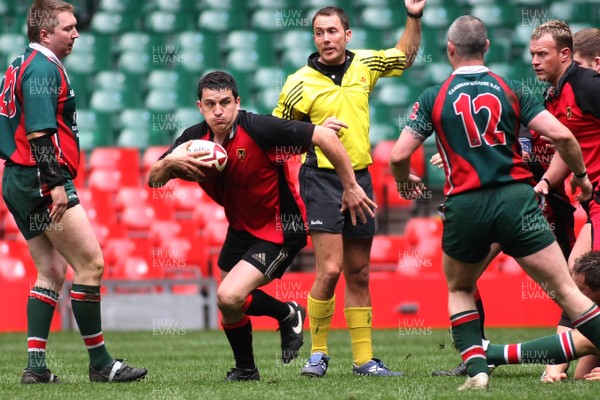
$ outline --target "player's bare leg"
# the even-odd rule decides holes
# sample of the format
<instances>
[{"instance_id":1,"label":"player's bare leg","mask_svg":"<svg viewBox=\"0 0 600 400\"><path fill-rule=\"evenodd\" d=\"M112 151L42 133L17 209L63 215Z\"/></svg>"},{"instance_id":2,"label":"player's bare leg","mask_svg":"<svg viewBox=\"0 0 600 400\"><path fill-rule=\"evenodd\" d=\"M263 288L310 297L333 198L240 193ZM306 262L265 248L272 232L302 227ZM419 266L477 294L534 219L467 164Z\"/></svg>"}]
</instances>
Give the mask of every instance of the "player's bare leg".
<instances>
[{"instance_id":1,"label":"player's bare leg","mask_svg":"<svg viewBox=\"0 0 600 400\"><path fill-rule=\"evenodd\" d=\"M443 252L443 264L448 286L448 305L452 328L452 334L455 345L467 367L468 379L458 390L473 390L486 389L489 385L488 367L482 343L480 320L473 297L474 288L477 280L486 266L486 258L476 263L463 263Z\"/></svg>"},{"instance_id":2,"label":"player's bare leg","mask_svg":"<svg viewBox=\"0 0 600 400\"><path fill-rule=\"evenodd\" d=\"M75 205L67 210L59 223L51 229L47 229L44 234L49 240L58 253L73 267L75 274L71 295L72 309L90 357L89 377L91 381L102 382L126 382L138 380L144 377L148 371L144 368L131 368L122 361L111 357L104 344L101 322L100 289L101 278L104 270L104 262L101 250L82 205Z\"/></svg>"},{"instance_id":3,"label":"player's bare leg","mask_svg":"<svg viewBox=\"0 0 600 400\"><path fill-rule=\"evenodd\" d=\"M569 271L559 246L555 241L549 246L529 256L515 259L524 269L548 294L550 298L557 302L571 319L577 318L592 307L594 303L588 298L580 292L569 273Z\"/></svg>"}]
</instances>

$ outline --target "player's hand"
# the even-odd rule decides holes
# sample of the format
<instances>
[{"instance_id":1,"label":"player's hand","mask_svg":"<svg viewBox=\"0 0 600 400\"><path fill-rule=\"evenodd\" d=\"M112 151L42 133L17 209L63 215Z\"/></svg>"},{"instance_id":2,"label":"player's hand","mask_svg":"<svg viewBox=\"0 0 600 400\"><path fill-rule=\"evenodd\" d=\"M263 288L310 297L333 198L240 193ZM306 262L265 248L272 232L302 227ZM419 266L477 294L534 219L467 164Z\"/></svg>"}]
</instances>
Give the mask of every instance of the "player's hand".
<instances>
[{"instance_id":1,"label":"player's hand","mask_svg":"<svg viewBox=\"0 0 600 400\"><path fill-rule=\"evenodd\" d=\"M540 180L536 185L534 188L534 192L539 196L544 196L548 195L550 188L546 180Z\"/></svg>"},{"instance_id":2,"label":"player's hand","mask_svg":"<svg viewBox=\"0 0 600 400\"><path fill-rule=\"evenodd\" d=\"M593 369L588 374L584 375L584 379L586 380L595 381L600 381L600 367L597 367Z\"/></svg>"},{"instance_id":3,"label":"player's hand","mask_svg":"<svg viewBox=\"0 0 600 400\"><path fill-rule=\"evenodd\" d=\"M357 216L363 224L367 222L366 214L374 218L374 212L373 210L377 208L377 204L370 199L359 185L356 184L350 188L345 188L342 195L342 206L340 210L343 214L348 209L350 213L351 219L353 225L357 225Z\"/></svg>"},{"instance_id":4,"label":"player's hand","mask_svg":"<svg viewBox=\"0 0 600 400\"><path fill-rule=\"evenodd\" d=\"M201 168L210 166L210 165L202 161L197 160L197 157L209 154L209 150L194 152L189 152L188 149L192 143L191 140L178 146L164 159L168 161L168 166L171 170L178 178L193 181L198 181L203 179L207 176L202 172Z\"/></svg>"},{"instance_id":5,"label":"player's hand","mask_svg":"<svg viewBox=\"0 0 600 400\"><path fill-rule=\"evenodd\" d=\"M431 157L430 162L430 163L440 169L444 168L443 167L443 162L440 154L438 153L436 153Z\"/></svg>"},{"instance_id":6,"label":"player's hand","mask_svg":"<svg viewBox=\"0 0 600 400\"><path fill-rule=\"evenodd\" d=\"M562 381L568 379L568 377L567 373L563 372L553 372L547 373L547 372L542 375L541 380L544 383L550 383Z\"/></svg>"},{"instance_id":7,"label":"player's hand","mask_svg":"<svg viewBox=\"0 0 600 400\"><path fill-rule=\"evenodd\" d=\"M68 198L64 186L56 186L50 190L52 200L52 204L50 214L51 221L55 223L61 222L60 221L66 212L68 203Z\"/></svg>"},{"instance_id":8,"label":"player's hand","mask_svg":"<svg viewBox=\"0 0 600 400\"><path fill-rule=\"evenodd\" d=\"M396 182L397 186L398 192L402 198L409 200L413 200L422 197L426 188L422 181L417 175L409 174L408 180L404 182Z\"/></svg>"},{"instance_id":9,"label":"player's hand","mask_svg":"<svg viewBox=\"0 0 600 400\"><path fill-rule=\"evenodd\" d=\"M321 125L321 126L332 129L335 131L338 137L341 137L343 133L340 132L342 128L348 128L348 125L334 116L330 117L328 117Z\"/></svg>"},{"instance_id":10,"label":"player's hand","mask_svg":"<svg viewBox=\"0 0 600 400\"><path fill-rule=\"evenodd\" d=\"M426 0L405 0L405 5L408 12L415 14L420 14L423 10L425 6L426 2Z\"/></svg>"},{"instance_id":11,"label":"player's hand","mask_svg":"<svg viewBox=\"0 0 600 400\"><path fill-rule=\"evenodd\" d=\"M573 175L570 181L571 191L572 194L575 194L578 187L582 190L575 196L576 201L583 202L588 200L592 197L593 188L588 176L582 178L578 178Z\"/></svg>"}]
</instances>

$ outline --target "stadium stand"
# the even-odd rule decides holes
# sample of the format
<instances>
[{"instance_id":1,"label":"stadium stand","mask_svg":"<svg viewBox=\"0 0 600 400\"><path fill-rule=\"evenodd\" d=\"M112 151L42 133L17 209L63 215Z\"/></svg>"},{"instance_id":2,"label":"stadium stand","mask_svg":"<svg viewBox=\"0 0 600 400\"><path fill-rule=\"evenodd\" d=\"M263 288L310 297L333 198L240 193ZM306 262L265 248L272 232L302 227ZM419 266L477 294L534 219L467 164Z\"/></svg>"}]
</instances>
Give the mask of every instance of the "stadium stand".
<instances>
[{"instance_id":1,"label":"stadium stand","mask_svg":"<svg viewBox=\"0 0 600 400\"><path fill-rule=\"evenodd\" d=\"M236 77L245 109L270 114L288 74L306 64L307 55L315 51L309 25L315 10L331 3L327 0L110 0L75 1L80 31L73 53L64 60L77 98L79 135L83 158L76 183L81 202L86 208L105 255L108 278L135 279L166 278L166 270L152 267L157 255L162 255L167 264L183 258L204 278L217 272L216 259L227 227L222 209L208 198L196 184L177 180L162 188L146 188L148 169L184 129L202 120L195 105L197 81L205 72L224 68ZM374 192L380 206L378 223L382 233L375 238L372 252L374 269L415 275L415 259L431 259L433 271L440 268L440 232L437 217L411 218L415 202L400 199L389 170L389 152L418 95L428 86L441 83L451 72L445 53L447 27L455 17L467 13L481 17L488 26L492 46L485 59L496 73L537 86L530 64L529 37L535 25L554 16L573 24L573 32L600 23L600 2L596 0L569 2L553 0L429 0L423 23L422 49L411 69L398 79L381 79L371 98L371 140L374 163L372 167ZM402 6L391 0L343 0L335 2L349 12L353 33L350 49L393 47L406 17ZM18 279L35 274L21 236L3 201L0 205L0 276L4 279ZM26 47L27 41L24 29L25 2L0 0L0 59L6 66ZM444 173L427 162L438 149L431 137L413 159L412 168L438 196L444 184ZM514 271L510 258L503 256L494 261L494 271ZM583 224L585 216L579 208L576 214L577 230ZM405 215L406 226L391 222L395 215ZM182 284L178 290L183 294L199 290ZM298 164L293 166L296 185Z\"/></svg>"}]
</instances>

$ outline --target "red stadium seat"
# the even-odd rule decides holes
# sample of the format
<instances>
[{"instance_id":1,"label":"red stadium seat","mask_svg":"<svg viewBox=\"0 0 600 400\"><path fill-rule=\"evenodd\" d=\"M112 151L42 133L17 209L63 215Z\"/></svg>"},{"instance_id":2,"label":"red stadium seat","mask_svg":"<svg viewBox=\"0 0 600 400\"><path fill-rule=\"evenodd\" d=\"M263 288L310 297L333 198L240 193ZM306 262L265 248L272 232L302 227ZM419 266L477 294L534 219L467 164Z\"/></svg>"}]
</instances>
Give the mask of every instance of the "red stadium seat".
<instances>
[{"instance_id":1,"label":"red stadium seat","mask_svg":"<svg viewBox=\"0 0 600 400\"><path fill-rule=\"evenodd\" d=\"M426 218L412 218L408 221L405 229L406 249L400 252L400 258L399 271L409 275L415 275L426 272L440 272L441 268L442 252L441 248L442 228L442 223L440 218L436 217L428 217Z\"/></svg>"},{"instance_id":2,"label":"red stadium seat","mask_svg":"<svg viewBox=\"0 0 600 400\"><path fill-rule=\"evenodd\" d=\"M176 196L180 195L175 189L179 187L176 180L170 180L165 186L158 188L152 188L147 185L143 188L147 194L147 203L151 205L154 209L156 218L160 220L171 220L175 219L175 210L174 203Z\"/></svg>"},{"instance_id":3,"label":"red stadium seat","mask_svg":"<svg viewBox=\"0 0 600 400\"><path fill-rule=\"evenodd\" d=\"M159 158L166 151L171 147L164 144L164 146L151 146L146 149L143 155L142 160L142 172L143 174L142 179L147 180L147 175L151 167Z\"/></svg>"},{"instance_id":4,"label":"red stadium seat","mask_svg":"<svg viewBox=\"0 0 600 400\"><path fill-rule=\"evenodd\" d=\"M9 213L9 211L4 200L1 198L2 194L2 190L0 189L0 220L2 220L5 214L8 213ZM1 179L0 181L0 186L1 188Z\"/></svg>"},{"instance_id":5,"label":"red stadium seat","mask_svg":"<svg viewBox=\"0 0 600 400\"><path fill-rule=\"evenodd\" d=\"M180 186L175 189L173 193L173 205L177 218L187 219L191 219L194 210L203 200L206 196L203 190L196 184L193 186Z\"/></svg>"},{"instance_id":6,"label":"red stadium seat","mask_svg":"<svg viewBox=\"0 0 600 400\"><path fill-rule=\"evenodd\" d=\"M390 270L394 271L397 270L400 259L400 255L403 250L406 249L407 245L406 239L402 236L375 235L373 239L370 258L371 270Z\"/></svg>"},{"instance_id":7,"label":"red stadium seat","mask_svg":"<svg viewBox=\"0 0 600 400\"><path fill-rule=\"evenodd\" d=\"M138 149L134 148L108 147L96 147L92 152L90 156L89 167L91 172L98 170L115 170L120 172L121 176L120 180L122 185L133 186L140 186L140 158Z\"/></svg>"},{"instance_id":8,"label":"red stadium seat","mask_svg":"<svg viewBox=\"0 0 600 400\"><path fill-rule=\"evenodd\" d=\"M137 258L145 260L148 265L152 265L151 258L151 253L147 245L147 240L127 238L109 238L106 242L104 249L105 271L104 276L110 279L122 277L126 261L131 258Z\"/></svg>"},{"instance_id":9,"label":"red stadium seat","mask_svg":"<svg viewBox=\"0 0 600 400\"><path fill-rule=\"evenodd\" d=\"M178 237L182 230L181 226L178 222L174 221L154 221L150 228L148 238L150 242L151 247L155 248L160 247L162 243L176 237Z\"/></svg>"},{"instance_id":10,"label":"red stadium seat","mask_svg":"<svg viewBox=\"0 0 600 400\"><path fill-rule=\"evenodd\" d=\"M87 157L85 151L81 150L80 153L80 158L79 165L77 171L77 175L73 182L77 189L85 187L87 176Z\"/></svg>"},{"instance_id":11,"label":"red stadium seat","mask_svg":"<svg viewBox=\"0 0 600 400\"><path fill-rule=\"evenodd\" d=\"M92 222L91 225L94 232L96 238L101 248L103 248L107 240L110 235L110 230L107 226L102 224L98 222Z\"/></svg>"},{"instance_id":12,"label":"red stadium seat","mask_svg":"<svg viewBox=\"0 0 600 400\"><path fill-rule=\"evenodd\" d=\"M395 140L387 140L383 141L380 141L375 147L372 154L373 162L373 167L377 168L379 173L383 175L391 175L390 165L391 152L396 142ZM425 173L425 152L423 146L421 146L412 154L410 167L412 173L420 177L423 177Z\"/></svg>"},{"instance_id":13,"label":"red stadium seat","mask_svg":"<svg viewBox=\"0 0 600 400\"><path fill-rule=\"evenodd\" d=\"M118 236L122 235L122 230L117 223L117 217L113 202L113 192L96 189L81 188L77 191L81 205L85 210L89 220L92 224L97 223L108 227L110 236Z\"/></svg>"},{"instance_id":14,"label":"red stadium seat","mask_svg":"<svg viewBox=\"0 0 600 400\"><path fill-rule=\"evenodd\" d=\"M381 141L375 146L373 152L373 163L370 169L372 177L375 200L378 204L384 207L412 207L413 201L403 199L398 193L398 188L389 166L392 149L396 142L391 140ZM425 172L424 151L423 146L420 146L411 158L411 173L423 178Z\"/></svg>"},{"instance_id":15,"label":"red stadium seat","mask_svg":"<svg viewBox=\"0 0 600 400\"><path fill-rule=\"evenodd\" d=\"M154 220L155 211L150 205L141 203L143 204L131 204L126 206L122 211L120 221L125 227L129 237L147 237L151 226Z\"/></svg>"},{"instance_id":16,"label":"red stadium seat","mask_svg":"<svg viewBox=\"0 0 600 400\"><path fill-rule=\"evenodd\" d=\"M88 180L88 187L93 191L101 191L108 192L114 195L125 183L123 179L121 172L115 169L95 169L90 172Z\"/></svg>"},{"instance_id":17,"label":"red stadium seat","mask_svg":"<svg viewBox=\"0 0 600 400\"><path fill-rule=\"evenodd\" d=\"M206 242L201 240L193 243L184 238L175 237L170 240L164 241L159 249L155 254L161 256L172 268L166 268L167 275L173 277L188 277L192 276L196 277L208 274L208 263L209 257L208 250L208 246Z\"/></svg>"},{"instance_id":18,"label":"red stadium seat","mask_svg":"<svg viewBox=\"0 0 600 400\"><path fill-rule=\"evenodd\" d=\"M138 186L125 186L118 189L114 201L115 211L118 213L123 211L127 207L131 205L148 204L148 193L146 189Z\"/></svg>"},{"instance_id":19,"label":"red stadium seat","mask_svg":"<svg viewBox=\"0 0 600 400\"><path fill-rule=\"evenodd\" d=\"M217 263L218 257L226 237L227 231L229 226L227 222L218 220L219 221L211 221L211 223L207 225L203 233L203 239L207 242L210 257L209 264L209 273L212 275L218 274L219 269Z\"/></svg>"},{"instance_id":20,"label":"red stadium seat","mask_svg":"<svg viewBox=\"0 0 600 400\"><path fill-rule=\"evenodd\" d=\"M201 231L205 229L207 225L214 221L226 221L225 212L223 207L209 199L205 200L205 201L198 203L194 210L192 214L192 220L194 224L195 229Z\"/></svg>"},{"instance_id":21,"label":"red stadium seat","mask_svg":"<svg viewBox=\"0 0 600 400\"><path fill-rule=\"evenodd\" d=\"M0 258L0 276L1 280L13 281L27 278L26 273L25 263L21 260L9 256Z\"/></svg>"},{"instance_id":22,"label":"red stadium seat","mask_svg":"<svg viewBox=\"0 0 600 400\"><path fill-rule=\"evenodd\" d=\"M1 240L0 243L0 267L0 276L4 277L5 279L12 280L24 278L30 278L34 279L37 275L37 271L34 263L30 255L27 244L23 239L23 241Z\"/></svg>"},{"instance_id":23,"label":"red stadium seat","mask_svg":"<svg viewBox=\"0 0 600 400\"><path fill-rule=\"evenodd\" d=\"M23 236L19 230L15 220L13 216L10 212L6 212L2 218L3 220L2 228L3 230L3 238L6 240L11 240L13 241L22 239L24 240Z\"/></svg>"}]
</instances>

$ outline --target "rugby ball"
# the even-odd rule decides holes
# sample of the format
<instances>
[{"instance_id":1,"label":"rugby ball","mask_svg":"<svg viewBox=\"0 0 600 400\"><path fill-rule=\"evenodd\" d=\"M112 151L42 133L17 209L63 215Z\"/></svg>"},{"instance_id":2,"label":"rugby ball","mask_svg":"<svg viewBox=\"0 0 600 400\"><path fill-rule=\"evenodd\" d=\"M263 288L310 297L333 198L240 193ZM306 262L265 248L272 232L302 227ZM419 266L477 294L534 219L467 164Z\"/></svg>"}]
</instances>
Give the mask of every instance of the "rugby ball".
<instances>
[{"instance_id":1,"label":"rugby ball","mask_svg":"<svg viewBox=\"0 0 600 400\"><path fill-rule=\"evenodd\" d=\"M219 144L206 140L192 140L192 142L188 148L188 152L192 152L209 151L209 154L202 156L198 157L197 159L204 162L209 163L211 169L216 169L217 172L222 172L226 166L228 158L226 150Z\"/></svg>"},{"instance_id":2,"label":"rugby ball","mask_svg":"<svg viewBox=\"0 0 600 400\"><path fill-rule=\"evenodd\" d=\"M201 181L214 177L224 170L226 166L228 157L225 149L220 145L211 141L197 139L199 140L192 140L188 148L188 152L193 152L208 151L209 153L205 155L197 157L198 160L208 163L209 166L200 168L205 175L205 178L200 180ZM188 181L197 181L189 176L185 176L179 172L175 172L174 176L180 179ZM180 145L184 146L185 144Z\"/></svg>"}]
</instances>

